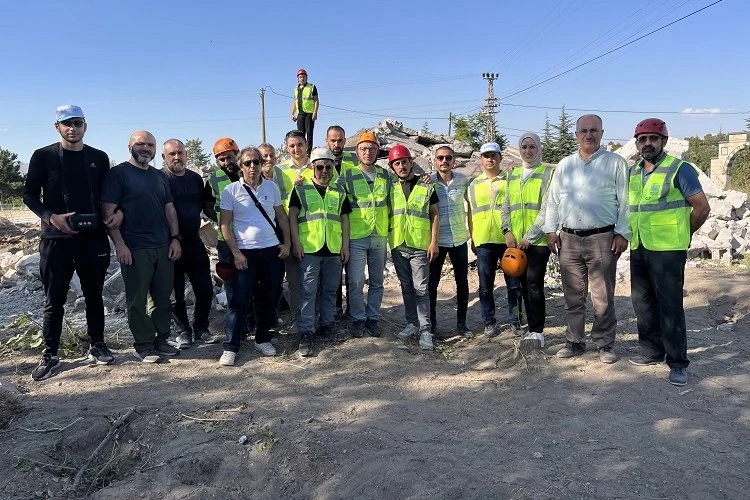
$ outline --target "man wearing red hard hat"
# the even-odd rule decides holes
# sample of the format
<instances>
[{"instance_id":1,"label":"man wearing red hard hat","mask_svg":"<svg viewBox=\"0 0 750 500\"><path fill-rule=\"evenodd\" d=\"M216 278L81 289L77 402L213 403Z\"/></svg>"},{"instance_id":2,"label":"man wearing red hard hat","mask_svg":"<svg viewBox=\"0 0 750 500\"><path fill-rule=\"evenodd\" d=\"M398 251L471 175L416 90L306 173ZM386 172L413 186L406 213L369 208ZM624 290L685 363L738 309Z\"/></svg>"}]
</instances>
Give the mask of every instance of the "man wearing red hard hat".
<instances>
[{"instance_id":1,"label":"man wearing red hard hat","mask_svg":"<svg viewBox=\"0 0 750 500\"><path fill-rule=\"evenodd\" d=\"M314 123L317 119L317 115L319 106L318 89L315 85L308 82L308 76L304 67L297 70L297 85L294 89L293 94L293 100L291 110L291 119L297 123L297 129L305 134L307 142L307 154L310 155L313 147L313 137Z\"/></svg>"},{"instance_id":2,"label":"man wearing red hard hat","mask_svg":"<svg viewBox=\"0 0 750 500\"><path fill-rule=\"evenodd\" d=\"M637 319L640 353L630 358L631 363L640 367L665 361L670 368L669 383L680 386L687 384L687 349L686 326L683 305L684 271L691 236L705 222L710 210L709 205L693 166L666 153L664 149L668 140L668 132L665 122L656 118L648 118L637 124L634 134L636 145L642 159L631 167L629 183L630 227L633 236L630 242L631 297Z\"/></svg>"}]
</instances>

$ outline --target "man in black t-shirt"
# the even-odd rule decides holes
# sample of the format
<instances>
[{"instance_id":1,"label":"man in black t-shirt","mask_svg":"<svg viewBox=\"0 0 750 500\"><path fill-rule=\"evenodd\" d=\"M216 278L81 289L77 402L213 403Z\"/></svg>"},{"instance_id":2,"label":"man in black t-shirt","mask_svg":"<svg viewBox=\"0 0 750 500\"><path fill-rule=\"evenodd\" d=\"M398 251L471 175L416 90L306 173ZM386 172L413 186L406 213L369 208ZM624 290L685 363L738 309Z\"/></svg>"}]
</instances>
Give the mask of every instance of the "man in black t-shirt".
<instances>
[{"instance_id":1,"label":"man in black t-shirt","mask_svg":"<svg viewBox=\"0 0 750 500\"><path fill-rule=\"evenodd\" d=\"M316 148L311 155L313 174L311 181L304 181L295 187L291 194L289 209L290 230L295 257L300 260L301 280L300 314L298 320L298 328L300 335L299 355L310 356L313 350L313 335L315 327L316 299L320 296L320 331L324 340L334 340L332 328L336 307L336 293L340 280L342 266L349 258L349 215L351 207L344 190L330 184L334 167L335 158L327 148Z\"/></svg>"},{"instance_id":2,"label":"man in black t-shirt","mask_svg":"<svg viewBox=\"0 0 750 500\"><path fill-rule=\"evenodd\" d=\"M106 153L82 143L88 125L79 106L67 105L57 108L55 127L61 138L60 142L36 150L31 157L23 195L24 202L41 220L40 271L45 293L45 305L43 321L45 348L41 361L31 374L36 381L51 377L60 366L58 352L61 336L65 301L74 270L78 274L86 304L87 331L90 339L89 359L98 364L111 364L115 360L104 341L104 311L102 297L103 284L109 264L110 250L105 227L116 227L122 219L122 213L117 213L103 221L99 216L101 187L109 167L109 159ZM88 214L88 225L93 227L74 229L76 216Z\"/></svg>"},{"instance_id":3,"label":"man in black t-shirt","mask_svg":"<svg viewBox=\"0 0 750 500\"><path fill-rule=\"evenodd\" d=\"M180 349L188 348L193 344L194 336L196 342L214 343L218 339L209 332L209 316L213 294L209 257L199 235L203 205L202 200L203 182L200 175L186 168L187 156L185 145L179 139L170 139L163 143L162 157L166 166L162 171L168 181L174 202L181 237L182 255L174 263L174 301L172 305L172 318L178 328L179 332L173 344ZM185 274L190 281L195 297L195 303L192 328L189 322L185 297Z\"/></svg>"},{"instance_id":4,"label":"man in black t-shirt","mask_svg":"<svg viewBox=\"0 0 750 500\"><path fill-rule=\"evenodd\" d=\"M134 342L134 357L142 362L154 363L159 361L161 356L173 356L179 354L180 350L169 344L171 316L171 303L170 298L173 284L174 262L181 256L181 239L177 217L169 184L163 174L148 163L155 158L156 141L153 135L146 131L137 131L131 135L129 143L130 160L115 166L108 173L102 188L102 209L105 217L110 215L119 207L124 214L122 227L108 230L113 240L125 287L128 323ZM150 296L153 305L147 312L147 300Z\"/></svg>"}]
</instances>

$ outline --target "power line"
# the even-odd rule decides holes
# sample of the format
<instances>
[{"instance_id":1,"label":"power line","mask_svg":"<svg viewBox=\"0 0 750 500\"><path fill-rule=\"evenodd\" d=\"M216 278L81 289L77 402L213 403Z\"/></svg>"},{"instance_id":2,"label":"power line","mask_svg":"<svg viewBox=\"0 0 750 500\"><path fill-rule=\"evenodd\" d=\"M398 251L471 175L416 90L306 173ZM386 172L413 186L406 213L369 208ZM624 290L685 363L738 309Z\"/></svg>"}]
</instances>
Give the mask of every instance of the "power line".
<instances>
[{"instance_id":1,"label":"power line","mask_svg":"<svg viewBox=\"0 0 750 500\"><path fill-rule=\"evenodd\" d=\"M575 108L565 106L566 110L586 112L614 113L637 114L657 114L710 115L739 115L750 114L750 110L744 111L697 111L693 112L677 111L652 111L630 110L612 110L585 108ZM503 106L540 109L557 110L563 109L561 106L523 105L525 104L503 103Z\"/></svg>"},{"instance_id":2,"label":"power line","mask_svg":"<svg viewBox=\"0 0 750 500\"><path fill-rule=\"evenodd\" d=\"M503 97L500 100L504 100L519 94L542 85L582 67L588 64L604 57L634 43L642 40L666 28L692 16L717 4L724 0L717 0L712 3L690 13L678 19L649 32L639 38L630 41L620 45L606 52L564 71L537 83Z\"/></svg>"}]
</instances>

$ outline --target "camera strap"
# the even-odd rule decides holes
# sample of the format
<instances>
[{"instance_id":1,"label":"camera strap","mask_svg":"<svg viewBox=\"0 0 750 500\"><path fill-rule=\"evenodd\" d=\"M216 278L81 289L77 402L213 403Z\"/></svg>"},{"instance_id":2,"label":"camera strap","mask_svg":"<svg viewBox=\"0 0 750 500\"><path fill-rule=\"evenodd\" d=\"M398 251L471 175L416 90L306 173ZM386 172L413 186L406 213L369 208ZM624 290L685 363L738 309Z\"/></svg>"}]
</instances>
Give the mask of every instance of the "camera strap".
<instances>
[{"instance_id":1,"label":"camera strap","mask_svg":"<svg viewBox=\"0 0 750 500\"><path fill-rule=\"evenodd\" d=\"M84 175L85 175L88 187L91 209L91 213L97 213L93 192L92 184L90 176L90 170L96 170L96 165L92 162L88 163L88 156L84 145L83 154ZM63 148L60 142L58 145L58 154L60 165L60 178L63 197L66 207L66 212L70 212L69 203L69 194L65 179Z\"/></svg>"}]
</instances>

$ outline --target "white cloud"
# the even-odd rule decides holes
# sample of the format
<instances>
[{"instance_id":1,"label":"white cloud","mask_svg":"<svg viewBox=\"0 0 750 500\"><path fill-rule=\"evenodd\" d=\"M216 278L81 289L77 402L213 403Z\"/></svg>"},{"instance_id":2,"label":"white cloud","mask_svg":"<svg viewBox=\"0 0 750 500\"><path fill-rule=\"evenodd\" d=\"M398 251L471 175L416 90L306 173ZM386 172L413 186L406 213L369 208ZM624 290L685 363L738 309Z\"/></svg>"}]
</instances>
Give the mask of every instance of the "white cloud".
<instances>
[{"instance_id":1,"label":"white cloud","mask_svg":"<svg viewBox=\"0 0 750 500\"><path fill-rule=\"evenodd\" d=\"M684 109L680 112L683 114L714 114L721 113L723 110L720 108L693 108L689 107Z\"/></svg>"}]
</instances>

